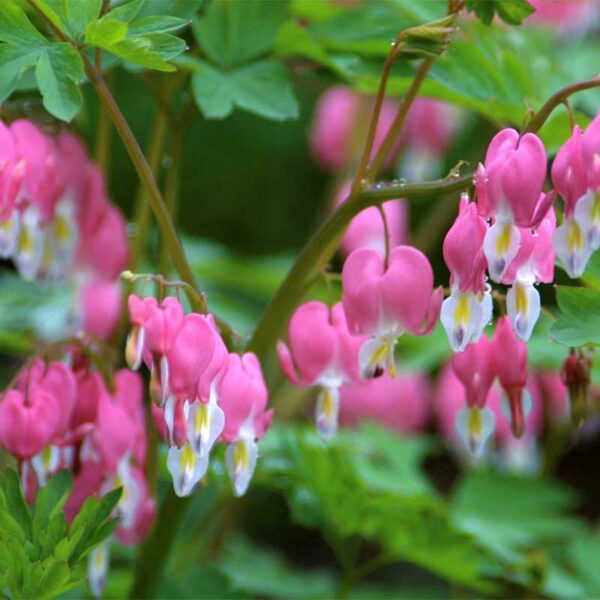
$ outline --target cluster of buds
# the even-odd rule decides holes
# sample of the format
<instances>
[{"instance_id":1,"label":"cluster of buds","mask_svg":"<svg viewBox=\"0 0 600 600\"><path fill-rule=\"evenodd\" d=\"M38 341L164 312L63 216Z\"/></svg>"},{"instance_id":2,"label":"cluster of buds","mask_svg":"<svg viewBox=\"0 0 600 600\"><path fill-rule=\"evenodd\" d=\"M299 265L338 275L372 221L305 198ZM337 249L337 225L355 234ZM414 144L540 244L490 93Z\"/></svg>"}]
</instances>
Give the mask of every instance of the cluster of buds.
<instances>
[{"instance_id":1,"label":"cluster of buds","mask_svg":"<svg viewBox=\"0 0 600 600\"><path fill-rule=\"evenodd\" d=\"M46 362L36 358L20 371L14 386L5 391L0 398L0 445L18 461L22 484L27 500L33 503L39 489L45 485L49 477L67 468L74 474L74 486L65 508L67 519L74 519L86 499L92 495L101 496L116 488L124 488L115 511L120 521L114 535L124 544L139 544L145 536L154 517L155 503L149 492L145 474L147 438L143 401L143 386L140 376L124 368L115 374L111 390L101 376L75 348L68 350L67 362L57 361ZM95 593L101 590L108 566L108 540L90 561L90 584Z\"/></svg>"},{"instance_id":2,"label":"cluster of buds","mask_svg":"<svg viewBox=\"0 0 600 600\"><path fill-rule=\"evenodd\" d=\"M271 422L272 412L266 409L268 394L258 359L253 353L241 355L228 353L212 315L185 314L177 298L168 297L159 302L154 298L131 295L128 300L129 312L132 327L127 341L126 358L129 368L136 370L144 362L150 371L150 395L153 401L153 417L169 448L167 466L173 478L174 489L177 495L186 496L192 493L208 469L210 452L219 439L229 445L226 454L227 467L235 494L239 496L245 493L255 468L258 455L257 441L264 436Z\"/></svg>"}]
</instances>

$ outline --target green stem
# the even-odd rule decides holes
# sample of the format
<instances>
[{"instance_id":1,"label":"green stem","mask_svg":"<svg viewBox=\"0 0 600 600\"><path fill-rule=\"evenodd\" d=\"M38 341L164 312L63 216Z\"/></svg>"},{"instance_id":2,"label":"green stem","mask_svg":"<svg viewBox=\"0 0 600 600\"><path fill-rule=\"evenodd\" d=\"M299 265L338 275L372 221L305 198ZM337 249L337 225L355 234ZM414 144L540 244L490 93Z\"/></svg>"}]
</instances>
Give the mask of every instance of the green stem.
<instances>
[{"instance_id":1,"label":"green stem","mask_svg":"<svg viewBox=\"0 0 600 600\"><path fill-rule=\"evenodd\" d=\"M384 100L388 77L394 62L399 52L401 44L407 34L406 31L402 31L396 38L393 44L390 52L385 61L380 79L378 88L366 138L361 157L352 186L351 191L353 195L358 193L362 186L364 178L366 177L367 169L374 143L382 105Z\"/></svg>"},{"instance_id":2,"label":"green stem","mask_svg":"<svg viewBox=\"0 0 600 600\"><path fill-rule=\"evenodd\" d=\"M183 128L179 122L173 132L170 147L170 164L167 170L164 187L164 198L172 220L175 222L176 218L176 209L179 186L180 167L184 133ZM161 246L158 272L166 276L169 268L169 250L167 244L163 242Z\"/></svg>"},{"instance_id":3,"label":"green stem","mask_svg":"<svg viewBox=\"0 0 600 600\"><path fill-rule=\"evenodd\" d=\"M252 337L248 344L247 349L254 352L262 359L266 356L274 342L281 333L292 311L301 297L307 281L327 264L335 252L346 228L353 217L367 207L379 205L387 200L399 198L425 198L464 190L472 184L472 173L454 179L412 184L398 184L382 186L375 186L352 195L342 204L316 232L299 255L280 287L272 299L256 328Z\"/></svg>"},{"instance_id":4,"label":"green stem","mask_svg":"<svg viewBox=\"0 0 600 600\"><path fill-rule=\"evenodd\" d=\"M109 177L112 130L112 124L106 111L101 104L99 108L98 122L96 132L96 150L95 159L106 181L108 181Z\"/></svg>"},{"instance_id":5,"label":"green stem","mask_svg":"<svg viewBox=\"0 0 600 600\"><path fill-rule=\"evenodd\" d=\"M366 172L366 180L373 181L381 170L398 136L420 87L433 63L433 59L426 59L421 64L416 74L406 95L401 104L397 114L388 132Z\"/></svg>"},{"instance_id":6,"label":"green stem","mask_svg":"<svg viewBox=\"0 0 600 600\"><path fill-rule=\"evenodd\" d=\"M184 252L183 247L174 226L151 169L141 149L126 120L103 79L98 77L89 63L84 61L86 72L90 81L111 119L133 163L139 178L147 192L147 198L176 269L182 280L196 289L196 280ZM188 294L189 300L193 309L198 312L203 312L204 308L192 294Z\"/></svg>"},{"instance_id":7,"label":"green stem","mask_svg":"<svg viewBox=\"0 0 600 600\"><path fill-rule=\"evenodd\" d=\"M150 218L150 205L148 201L148 194L146 188L142 185L138 191L135 202L134 211L134 222L136 225L136 231L135 236L132 242L132 248L131 271L138 271L144 252ZM164 145L165 138L168 127L168 114L159 107L157 107L153 122L151 129L151 135L146 152L148 165L153 173L157 173L160 165L160 160Z\"/></svg>"},{"instance_id":8,"label":"green stem","mask_svg":"<svg viewBox=\"0 0 600 600\"><path fill-rule=\"evenodd\" d=\"M555 108L566 101L572 94L597 87L600 87L600 75L591 79L577 82L563 88L550 97L528 122L524 128L523 133L528 132L536 132L540 130Z\"/></svg>"},{"instance_id":9,"label":"green stem","mask_svg":"<svg viewBox=\"0 0 600 600\"><path fill-rule=\"evenodd\" d=\"M178 498L170 487L160 506L156 521L150 533L138 551L133 585L129 593L129 598L153 598L158 588L160 580L166 566L177 534L192 497Z\"/></svg>"}]
</instances>

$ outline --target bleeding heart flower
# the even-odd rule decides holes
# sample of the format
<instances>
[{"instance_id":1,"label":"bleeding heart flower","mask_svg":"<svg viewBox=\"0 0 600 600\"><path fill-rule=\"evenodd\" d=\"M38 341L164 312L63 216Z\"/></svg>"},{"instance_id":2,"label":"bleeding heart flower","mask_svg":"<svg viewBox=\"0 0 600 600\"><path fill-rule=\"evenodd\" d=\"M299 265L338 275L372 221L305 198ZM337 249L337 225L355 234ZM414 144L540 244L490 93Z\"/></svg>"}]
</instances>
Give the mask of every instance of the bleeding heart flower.
<instances>
[{"instance_id":1,"label":"bleeding heart flower","mask_svg":"<svg viewBox=\"0 0 600 600\"><path fill-rule=\"evenodd\" d=\"M443 288L433 289L433 273L429 261L420 251L409 246L397 246L391 250L387 266L383 256L373 249L357 249L347 258L342 271L343 292L342 299L350 333L370 337L362 344L359 354L360 375L365 378L373 377L387 370L392 376L395 372L394 357L394 346L397 338L406 332L416 335L424 335L430 333L436 323L443 297Z\"/></svg>"}]
</instances>

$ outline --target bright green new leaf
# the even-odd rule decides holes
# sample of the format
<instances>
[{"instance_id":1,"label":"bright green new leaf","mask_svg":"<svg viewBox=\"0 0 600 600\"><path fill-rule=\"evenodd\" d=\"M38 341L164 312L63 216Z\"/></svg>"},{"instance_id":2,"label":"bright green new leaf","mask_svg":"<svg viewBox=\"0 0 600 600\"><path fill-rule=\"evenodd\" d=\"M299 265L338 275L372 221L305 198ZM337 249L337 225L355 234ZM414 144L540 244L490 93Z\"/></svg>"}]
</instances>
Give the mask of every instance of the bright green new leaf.
<instances>
[{"instance_id":1,"label":"bright green new leaf","mask_svg":"<svg viewBox=\"0 0 600 600\"><path fill-rule=\"evenodd\" d=\"M128 28L127 24L117 20L108 18L103 18L89 24L85 33L85 43L93 46L108 47L124 39L128 32Z\"/></svg>"},{"instance_id":2,"label":"bright green new leaf","mask_svg":"<svg viewBox=\"0 0 600 600\"><path fill-rule=\"evenodd\" d=\"M192 79L192 88L197 105L207 118L219 119L228 116L236 107L272 120L283 120L298 117L298 104L293 94L287 70L279 63L268 61L259 62L228 72L220 71L202 61L197 61Z\"/></svg>"},{"instance_id":3,"label":"bright green new leaf","mask_svg":"<svg viewBox=\"0 0 600 600\"><path fill-rule=\"evenodd\" d=\"M232 67L267 54L271 49L279 28L289 16L289 9L287 1L255 0L251 2L243 2L232 0L212 0L205 13L195 21L193 29L197 42L212 61L225 67Z\"/></svg>"},{"instance_id":4,"label":"bright green new leaf","mask_svg":"<svg viewBox=\"0 0 600 600\"><path fill-rule=\"evenodd\" d=\"M62 509L67 500L72 488L72 477L68 470L64 470L50 479L46 485L40 489L36 498L34 508L33 529L34 535L39 535L40 532L48 527L50 522Z\"/></svg>"},{"instance_id":5,"label":"bright green new leaf","mask_svg":"<svg viewBox=\"0 0 600 600\"><path fill-rule=\"evenodd\" d=\"M116 43L108 45L105 49L118 57L122 59L147 68L165 72L172 72L176 69L164 59L159 52L155 50L151 40L147 37L141 37L130 39L127 38Z\"/></svg>"}]
</instances>

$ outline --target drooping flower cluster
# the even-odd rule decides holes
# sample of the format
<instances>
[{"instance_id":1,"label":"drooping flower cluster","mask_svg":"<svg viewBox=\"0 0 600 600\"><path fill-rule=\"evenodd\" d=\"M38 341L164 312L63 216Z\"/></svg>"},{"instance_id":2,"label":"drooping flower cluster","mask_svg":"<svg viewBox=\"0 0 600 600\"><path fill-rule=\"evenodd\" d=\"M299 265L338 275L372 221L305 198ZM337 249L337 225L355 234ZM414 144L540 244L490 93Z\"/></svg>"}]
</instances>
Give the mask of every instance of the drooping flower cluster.
<instances>
[{"instance_id":1,"label":"drooping flower cluster","mask_svg":"<svg viewBox=\"0 0 600 600\"><path fill-rule=\"evenodd\" d=\"M466 456L469 460L473 455L468 435L469 417L471 416L471 425L476 426L479 418L481 431L489 428L489 422L493 420L493 438L498 449L497 457L503 465L511 470L526 471L536 470L539 466L537 440L546 424L546 420L551 421L548 425L564 422L568 417L568 405L566 389L557 373L536 370L528 375L527 387L532 399L532 408L525 420L524 432L521 438L514 438L507 415L502 390L497 381L492 384L488 391L484 409L470 415L465 406L466 388L449 363L443 370L437 382L434 400L434 412L439 430L451 447L457 450L460 456ZM482 460L490 446L485 444L482 435L476 440L476 460ZM456 427L457 420L461 421L462 427L460 433Z\"/></svg>"},{"instance_id":2,"label":"drooping flower cluster","mask_svg":"<svg viewBox=\"0 0 600 600\"><path fill-rule=\"evenodd\" d=\"M455 423L456 430L466 445L475 456L480 456L487 440L495 430L497 419L494 410L486 407L496 377L504 393L504 397L510 416L511 429L514 436L519 439L525 433L525 421L532 408L531 396L526 390L528 374L526 344L517 338L507 317L501 317L498 321L494 337L491 341L486 336L481 336L478 341L467 346L465 350L454 354L451 363L454 375L464 387L464 398L465 406L457 412Z\"/></svg>"},{"instance_id":3,"label":"drooping flower cluster","mask_svg":"<svg viewBox=\"0 0 600 600\"><path fill-rule=\"evenodd\" d=\"M44 134L32 121L18 120L7 126L0 122L0 256L12 259L24 278L52 281L63 280L78 271L94 279L115 280L126 266L128 251L124 218L118 209L108 201L102 175L97 167L90 161L80 139L68 132L63 132L54 138Z\"/></svg>"},{"instance_id":4,"label":"drooping flower cluster","mask_svg":"<svg viewBox=\"0 0 600 600\"><path fill-rule=\"evenodd\" d=\"M256 442L264 436L271 422L272 412L266 409L268 395L259 361L253 353L241 355L228 353L212 315L185 314L177 298L168 297L159 302L155 298L130 295L128 303L132 327L127 341L126 356L128 365L135 370L144 362L150 371L150 394L154 403L153 412L154 420L169 447L167 466L173 478L174 491L180 496L190 495L206 473L212 448L219 439L227 444L227 466L236 496L244 494L254 471L258 454Z\"/></svg>"},{"instance_id":5,"label":"drooping flower cluster","mask_svg":"<svg viewBox=\"0 0 600 600\"><path fill-rule=\"evenodd\" d=\"M68 352L69 363L58 361L46 362L36 358L19 373L15 386L5 391L0 398L0 445L17 459L26 498L33 503L39 489L45 485L49 477L64 469L70 470L74 476L74 486L65 508L66 517L71 520L77 515L86 498L92 495L100 496L122 486L123 491L114 516L121 517L115 535L124 544L137 544L143 540L154 517L155 503L149 492L145 474L147 444L142 382L140 377L126 369L116 372L114 379L114 391L110 390L100 375L76 349ZM106 542L90 564L90 584L95 593L100 591L108 565L108 542Z\"/></svg>"}]
</instances>

